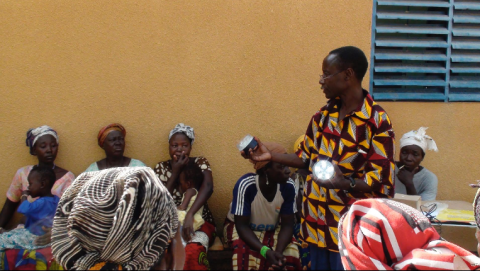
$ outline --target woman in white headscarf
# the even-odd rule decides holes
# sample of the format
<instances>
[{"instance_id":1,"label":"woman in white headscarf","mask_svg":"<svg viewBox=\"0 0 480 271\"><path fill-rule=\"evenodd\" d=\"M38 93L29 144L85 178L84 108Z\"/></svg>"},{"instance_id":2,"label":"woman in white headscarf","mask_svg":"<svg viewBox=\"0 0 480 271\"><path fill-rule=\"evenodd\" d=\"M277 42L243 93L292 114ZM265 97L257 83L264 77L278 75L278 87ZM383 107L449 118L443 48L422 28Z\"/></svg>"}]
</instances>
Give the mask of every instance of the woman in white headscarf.
<instances>
[{"instance_id":1,"label":"woman in white headscarf","mask_svg":"<svg viewBox=\"0 0 480 271\"><path fill-rule=\"evenodd\" d=\"M71 184L75 178L74 174L58 165L56 160L59 147L59 137L56 131L48 126L45 125L27 130L25 142L30 154L36 158L36 165L52 168L56 176L56 180L51 190L52 194L60 198ZM6 193L6 198L0 216L0 234L5 229L10 230L12 226L16 225L19 217L16 211L22 200L31 199L28 190L28 177L34 165L27 165L17 170ZM50 268L55 269L54 265L56 261L52 261L51 249L49 245L47 247L34 250L12 249L5 250L0 256L0 269L18 270L33 269ZM51 228L44 228L45 234L41 235L36 238L35 245L40 246L45 246L51 243ZM22 258L17 255L36 255L36 257Z\"/></svg>"},{"instance_id":2,"label":"woman in white headscarf","mask_svg":"<svg viewBox=\"0 0 480 271\"><path fill-rule=\"evenodd\" d=\"M190 208L187 212L183 221L182 232L182 236L187 243L185 248L186 256L184 270L209 270L209 263L207 257L208 247L214 239L216 230L213 216L208 206L207 201L213 193L213 178L211 168L207 159L202 156L192 157L190 156L193 144L196 140L193 128L180 122L171 131L168 138L170 159L165 161L160 162L155 166L154 170L156 174L171 194L176 205L181 205L183 192L180 185L179 177L189 162L194 164L202 170L203 180L194 180L200 186L197 197ZM194 230L194 215L203 207L202 216L204 223L198 230Z\"/></svg>"},{"instance_id":3,"label":"woman in white headscarf","mask_svg":"<svg viewBox=\"0 0 480 271\"><path fill-rule=\"evenodd\" d=\"M395 173L396 177L395 188L395 193L414 195L420 195L423 201L435 200L437 192L438 180L435 174L420 165L424 158L427 150L439 151L435 142L430 136L426 135L426 131L427 127L421 127L417 130L411 131L403 135L400 141L400 161L396 163Z\"/></svg>"}]
</instances>

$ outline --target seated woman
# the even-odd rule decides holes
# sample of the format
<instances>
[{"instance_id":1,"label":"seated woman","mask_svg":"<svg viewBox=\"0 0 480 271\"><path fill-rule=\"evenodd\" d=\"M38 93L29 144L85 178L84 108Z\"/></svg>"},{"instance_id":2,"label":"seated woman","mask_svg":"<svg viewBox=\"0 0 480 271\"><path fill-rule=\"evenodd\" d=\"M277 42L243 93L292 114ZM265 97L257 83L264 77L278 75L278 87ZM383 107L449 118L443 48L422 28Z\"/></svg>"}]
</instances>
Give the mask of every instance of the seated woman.
<instances>
[{"instance_id":1,"label":"seated woman","mask_svg":"<svg viewBox=\"0 0 480 271\"><path fill-rule=\"evenodd\" d=\"M380 199L368 199L357 201L352 205L347 213L340 219L338 231L339 243L339 250L344 270L476 270L480 265L480 259L470 252L452 243L443 240L427 218L419 211L407 205L392 200Z\"/></svg>"},{"instance_id":2,"label":"seated woman","mask_svg":"<svg viewBox=\"0 0 480 271\"><path fill-rule=\"evenodd\" d=\"M437 192L438 180L435 174L420 165L424 158L426 150L431 150L438 151L435 141L430 136L426 135L426 127L421 127L416 131L411 131L403 135L400 141L400 161L396 163L395 172L396 177L395 188L395 193L414 195L420 195L423 201L435 200Z\"/></svg>"},{"instance_id":3,"label":"seated woman","mask_svg":"<svg viewBox=\"0 0 480 271\"><path fill-rule=\"evenodd\" d=\"M208 160L204 157L190 157L192 146L195 140L194 128L181 123L176 125L169 135L169 152L171 159L157 164L154 169L158 177L165 185L172 196L177 206L181 205L182 201L182 195L180 191L179 177L186 165L191 161L195 163L197 167L201 169L203 176L203 181L199 181L200 188L196 199L186 214L183 223L182 236L187 243L185 248L186 256L184 270L209 270L209 264L206 255L210 242L213 242L215 235L215 226L213 217L208 207L207 202L213 192L213 181L212 172ZM203 207L202 217L205 221L199 230L194 231L194 215Z\"/></svg>"},{"instance_id":4,"label":"seated woman","mask_svg":"<svg viewBox=\"0 0 480 271\"><path fill-rule=\"evenodd\" d=\"M0 250L11 249L25 249L32 250L44 247L35 245L34 242L37 237L45 234L43 227L52 228L53 221L59 198L50 192L56 180L55 172L50 167L40 166L34 166L30 172L28 179L29 184L27 192L32 197L37 199L31 202L24 197L17 211L26 217L25 225L20 225L16 229L0 234Z\"/></svg>"},{"instance_id":5,"label":"seated woman","mask_svg":"<svg viewBox=\"0 0 480 271\"><path fill-rule=\"evenodd\" d=\"M30 154L36 156L39 166L46 166L53 169L56 176L56 180L51 190L52 194L60 198L65 190L68 188L75 178L73 173L62 168L55 164L59 146L59 142L57 132L48 126L43 126L28 130L26 137L26 144L29 148ZM21 168L17 171L7 192L7 198L0 214L0 230L6 227L13 222L13 215L19 205L22 198L27 198L28 176L34 165L30 165ZM50 261L52 257L50 246L49 247L33 251L24 256L26 258L20 258L17 256L26 253L26 250L9 249L3 252L0 257L0 269L17 269L40 268L41 264L47 268L51 265ZM37 238L35 244L41 246L49 244L51 237L51 229L46 229L46 234ZM31 256L37 254L36 258Z\"/></svg>"},{"instance_id":6,"label":"seated woman","mask_svg":"<svg viewBox=\"0 0 480 271\"><path fill-rule=\"evenodd\" d=\"M145 167L121 167L99 171L82 173L75 181L60 200L54 220L52 239L52 250L55 258L63 268L70 270L148 270L159 265L168 244L175 238L181 242L176 234L178 227L178 223L175 205L167 190L156 176L152 169ZM182 251L175 250L175 256L181 256Z\"/></svg>"},{"instance_id":7,"label":"seated woman","mask_svg":"<svg viewBox=\"0 0 480 271\"><path fill-rule=\"evenodd\" d=\"M106 126L101 129L98 134L97 138L98 144L105 152L106 158L96 162L92 163L84 172L96 171L116 167L145 167L146 165L142 162L138 160L123 156L125 149L125 142L126 130L122 125L117 123L113 123Z\"/></svg>"},{"instance_id":8,"label":"seated woman","mask_svg":"<svg viewBox=\"0 0 480 271\"><path fill-rule=\"evenodd\" d=\"M296 207L296 197L294 181L289 178L290 172L288 167L275 162L255 162L256 174L250 173L244 175L237 182L233 191L233 199L224 226L224 236L229 247L233 248L233 258L232 264L233 270L266 270L270 268L278 269L297 270L301 269L300 257L298 247L292 242L296 241L293 236ZM286 149L275 143L263 143L273 153L286 153Z\"/></svg>"}]
</instances>

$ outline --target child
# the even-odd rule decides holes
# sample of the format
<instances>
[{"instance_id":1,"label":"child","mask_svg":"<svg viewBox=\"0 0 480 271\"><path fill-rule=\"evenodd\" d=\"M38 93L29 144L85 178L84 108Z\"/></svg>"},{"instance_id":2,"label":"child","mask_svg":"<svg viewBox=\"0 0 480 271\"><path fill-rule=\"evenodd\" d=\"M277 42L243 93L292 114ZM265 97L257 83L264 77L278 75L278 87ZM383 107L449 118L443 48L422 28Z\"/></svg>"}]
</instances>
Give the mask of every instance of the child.
<instances>
[{"instance_id":1,"label":"child","mask_svg":"<svg viewBox=\"0 0 480 271\"><path fill-rule=\"evenodd\" d=\"M178 210L178 220L183 227L184 220L187 213L195 201L198 193L197 189L203 181L203 174L201 169L194 163L188 163L182 171L179 176L180 188L180 193L183 193L182 202L177 208ZM204 219L202 218L203 206L193 215L193 227L195 231L199 229L204 223Z\"/></svg>"},{"instance_id":2,"label":"child","mask_svg":"<svg viewBox=\"0 0 480 271\"><path fill-rule=\"evenodd\" d=\"M51 190L56 180L55 172L51 168L42 166L34 166L28 176L28 181L29 185L26 194L22 194L22 201L17 210L18 213L22 213L26 218L26 222L24 227L18 227L12 231L5 232L0 235L0 250L11 249L25 249L32 250L44 247L34 245L34 241L38 236L46 234L41 227L52 227L54 217L59 198L51 194ZM34 201L27 200L28 194L33 198L40 197Z\"/></svg>"},{"instance_id":3,"label":"child","mask_svg":"<svg viewBox=\"0 0 480 271\"><path fill-rule=\"evenodd\" d=\"M182 202L177 208L178 220L181 226L179 227L178 232L181 233L185 218L186 215L195 201L198 193L197 188L203 183L203 174L201 169L193 162L189 162L182 171L179 176L180 189L179 193L183 193ZM174 270L176 266L183 266L186 256L174 251L185 248L186 244L181 234L177 234L176 240L173 239L163 258L159 266L159 270ZM202 218L203 206L193 215L193 227L196 232L204 223L204 219ZM181 243L177 242L181 239Z\"/></svg>"}]
</instances>

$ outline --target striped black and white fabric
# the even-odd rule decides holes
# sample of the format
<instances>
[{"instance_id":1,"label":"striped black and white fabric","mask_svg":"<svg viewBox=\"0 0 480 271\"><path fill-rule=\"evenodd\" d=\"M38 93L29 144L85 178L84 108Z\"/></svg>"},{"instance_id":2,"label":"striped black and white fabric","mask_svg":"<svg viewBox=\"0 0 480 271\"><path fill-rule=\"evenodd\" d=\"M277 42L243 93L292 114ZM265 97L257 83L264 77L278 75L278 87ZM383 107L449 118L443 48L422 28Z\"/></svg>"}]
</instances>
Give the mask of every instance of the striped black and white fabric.
<instances>
[{"instance_id":1,"label":"striped black and white fabric","mask_svg":"<svg viewBox=\"0 0 480 271\"><path fill-rule=\"evenodd\" d=\"M80 175L64 193L59 203L54 220L52 235L52 252L56 260L65 268L69 269L86 270L98 263L107 262L121 265L123 269L132 270L150 269L162 256L169 242L174 236L178 228L178 222L176 208L172 198L165 187L156 176L152 169L145 167L136 167L132 168L122 167L93 172L86 172Z\"/></svg>"}]
</instances>

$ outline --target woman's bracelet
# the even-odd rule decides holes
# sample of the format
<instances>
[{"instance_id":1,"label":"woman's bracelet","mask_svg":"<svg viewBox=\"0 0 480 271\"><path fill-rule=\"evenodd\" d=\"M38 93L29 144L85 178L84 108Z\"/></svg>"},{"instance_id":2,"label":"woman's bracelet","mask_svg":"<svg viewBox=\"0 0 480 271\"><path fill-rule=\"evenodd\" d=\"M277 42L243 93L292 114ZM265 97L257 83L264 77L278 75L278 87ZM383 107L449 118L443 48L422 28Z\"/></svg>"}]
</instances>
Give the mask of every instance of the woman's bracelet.
<instances>
[{"instance_id":1,"label":"woman's bracelet","mask_svg":"<svg viewBox=\"0 0 480 271\"><path fill-rule=\"evenodd\" d=\"M265 258L266 258L266 254L268 250L270 250L272 249L266 246L263 246L261 249L260 254Z\"/></svg>"}]
</instances>

